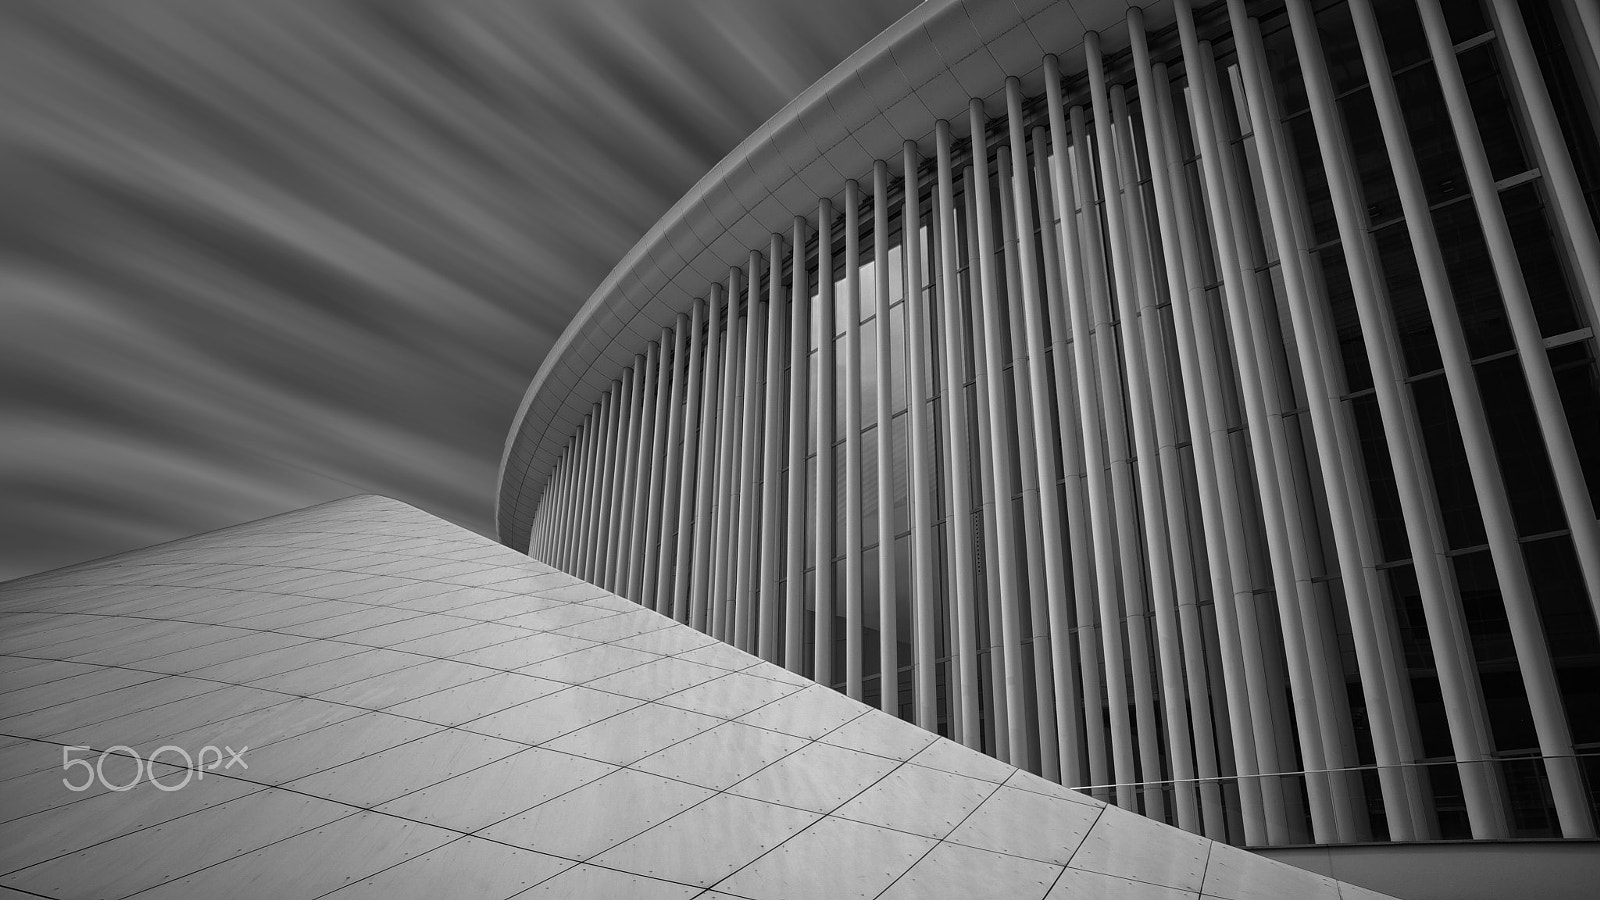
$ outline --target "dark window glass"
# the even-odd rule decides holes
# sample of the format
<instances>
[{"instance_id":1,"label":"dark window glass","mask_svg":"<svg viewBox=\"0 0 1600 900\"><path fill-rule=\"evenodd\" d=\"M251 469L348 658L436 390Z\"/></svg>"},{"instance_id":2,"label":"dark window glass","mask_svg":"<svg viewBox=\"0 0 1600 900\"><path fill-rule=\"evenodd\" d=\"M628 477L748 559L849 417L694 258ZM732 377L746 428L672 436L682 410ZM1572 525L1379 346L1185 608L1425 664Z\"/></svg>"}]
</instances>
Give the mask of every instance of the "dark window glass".
<instances>
[{"instance_id":1,"label":"dark window glass","mask_svg":"<svg viewBox=\"0 0 1600 900\"><path fill-rule=\"evenodd\" d=\"M1409 139L1427 199L1431 204L1467 194L1468 186L1464 170L1435 69L1432 65L1422 65L1395 76L1396 94L1407 125ZM1414 16L1412 4L1387 4L1392 8L1403 8Z\"/></svg>"},{"instance_id":2,"label":"dark window glass","mask_svg":"<svg viewBox=\"0 0 1600 900\"><path fill-rule=\"evenodd\" d=\"M1542 441L1523 373L1516 357L1503 357L1476 365L1480 390L1519 536L1534 535L1566 527L1560 500Z\"/></svg>"},{"instance_id":3,"label":"dark window glass","mask_svg":"<svg viewBox=\"0 0 1600 900\"><path fill-rule=\"evenodd\" d=\"M1397 329L1406 372L1413 376L1439 369L1442 365L1432 322L1406 227L1403 222L1395 222L1374 233L1391 312Z\"/></svg>"},{"instance_id":4,"label":"dark window glass","mask_svg":"<svg viewBox=\"0 0 1600 900\"><path fill-rule=\"evenodd\" d=\"M1549 356L1568 423L1594 506L1600 509L1600 377L1593 350L1593 339L1568 344L1551 350Z\"/></svg>"},{"instance_id":5,"label":"dark window glass","mask_svg":"<svg viewBox=\"0 0 1600 900\"><path fill-rule=\"evenodd\" d=\"M1346 3L1327 4L1316 16L1317 30L1335 93L1342 94L1367 84L1366 74L1352 18Z\"/></svg>"},{"instance_id":6,"label":"dark window glass","mask_svg":"<svg viewBox=\"0 0 1600 900\"><path fill-rule=\"evenodd\" d=\"M1513 342L1475 206L1468 199L1442 207L1433 212L1434 223L1456 308L1471 358L1478 358L1512 349Z\"/></svg>"},{"instance_id":7,"label":"dark window glass","mask_svg":"<svg viewBox=\"0 0 1600 900\"><path fill-rule=\"evenodd\" d=\"M1295 168L1300 176L1312 230L1312 238L1315 243L1323 243L1339 239L1333 204L1322 163L1319 141L1312 118L1307 114L1287 120L1285 124L1295 161Z\"/></svg>"},{"instance_id":8,"label":"dark window glass","mask_svg":"<svg viewBox=\"0 0 1600 900\"><path fill-rule=\"evenodd\" d=\"M1516 664L1516 656L1492 557L1487 549L1456 557L1452 560L1474 658L1481 670L1500 669Z\"/></svg>"},{"instance_id":9,"label":"dark window glass","mask_svg":"<svg viewBox=\"0 0 1600 900\"><path fill-rule=\"evenodd\" d=\"M1529 167L1521 141L1519 128L1513 118L1513 105L1506 91L1492 42L1479 45L1458 55L1458 59L1482 140L1488 156L1493 177L1498 180L1523 172Z\"/></svg>"},{"instance_id":10,"label":"dark window glass","mask_svg":"<svg viewBox=\"0 0 1600 900\"><path fill-rule=\"evenodd\" d=\"M1428 58L1428 49L1425 35L1420 18L1414 3L1402 3L1390 2L1373 4L1374 12L1384 43L1391 70L1396 70Z\"/></svg>"},{"instance_id":11,"label":"dark window glass","mask_svg":"<svg viewBox=\"0 0 1600 900\"><path fill-rule=\"evenodd\" d=\"M1565 660L1584 660L1590 662L1600 658L1600 639L1571 536L1561 535L1524 544L1523 548L1536 601L1552 656L1559 662Z\"/></svg>"},{"instance_id":12,"label":"dark window glass","mask_svg":"<svg viewBox=\"0 0 1600 900\"><path fill-rule=\"evenodd\" d=\"M1352 392L1372 388L1372 380L1348 271L1340 247L1326 247L1318 253L1333 326L1338 342L1346 380L1345 391Z\"/></svg>"},{"instance_id":13,"label":"dark window glass","mask_svg":"<svg viewBox=\"0 0 1600 900\"><path fill-rule=\"evenodd\" d=\"M1440 4L1445 18L1452 41L1456 44L1460 44L1489 30L1488 22L1479 0L1449 0Z\"/></svg>"},{"instance_id":14,"label":"dark window glass","mask_svg":"<svg viewBox=\"0 0 1600 900\"><path fill-rule=\"evenodd\" d=\"M1506 190L1501 195L1505 215L1541 333L1546 337L1564 333L1581 326L1566 277L1561 254L1557 250L1555 237L1537 183L1528 182Z\"/></svg>"},{"instance_id":15,"label":"dark window glass","mask_svg":"<svg viewBox=\"0 0 1600 900\"><path fill-rule=\"evenodd\" d=\"M1360 441L1372 503L1373 514L1378 527L1382 556L1386 562L1410 557L1399 498L1375 397L1368 395L1350 401Z\"/></svg>"},{"instance_id":16,"label":"dark window glass","mask_svg":"<svg viewBox=\"0 0 1600 900\"><path fill-rule=\"evenodd\" d=\"M1293 36L1286 17L1279 17L1273 20L1281 27L1271 31L1263 24L1263 43L1266 53L1269 73L1283 113L1289 115L1308 109L1308 102Z\"/></svg>"},{"instance_id":17,"label":"dark window glass","mask_svg":"<svg viewBox=\"0 0 1600 900\"><path fill-rule=\"evenodd\" d=\"M1370 91L1362 90L1340 100L1339 104L1354 165L1357 172L1368 221L1374 223L1390 220L1400 215L1398 195L1381 128Z\"/></svg>"},{"instance_id":18,"label":"dark window glass","mask_svg":"<svg viewBox=\"0 0 1600 900\"><path fill-rule=\"evenodd\" d=\"M1418 423L1431 470L1448 546L1453 550L1485 543L1486 537L1462 439L1456 420L1448 385L1443 375L1436 375L1414 383L1412 389L1418 416Z\"/></svg>"}]
</instances>

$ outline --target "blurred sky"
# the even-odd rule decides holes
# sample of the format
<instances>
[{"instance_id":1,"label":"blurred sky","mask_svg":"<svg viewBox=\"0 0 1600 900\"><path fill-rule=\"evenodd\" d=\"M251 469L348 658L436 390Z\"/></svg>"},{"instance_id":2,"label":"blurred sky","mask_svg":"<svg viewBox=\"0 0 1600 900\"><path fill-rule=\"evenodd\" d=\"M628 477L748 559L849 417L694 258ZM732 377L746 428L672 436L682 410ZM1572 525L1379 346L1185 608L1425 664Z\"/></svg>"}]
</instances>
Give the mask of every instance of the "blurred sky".
<instances>
[{"instance_id":1,"label":"blurred sky","mask_svg":"<svg viewBox=\"0 0 1600 900\"><path fill-rule=\"evenodd\" d=\"M905 0L547 2L372 0L4 0L0 19L0 580L366 491L398 498L489 535L501 443L524 388L571 315L632 245L700 176L781 106L913 5Z\"/></svg>"}]
</instances>

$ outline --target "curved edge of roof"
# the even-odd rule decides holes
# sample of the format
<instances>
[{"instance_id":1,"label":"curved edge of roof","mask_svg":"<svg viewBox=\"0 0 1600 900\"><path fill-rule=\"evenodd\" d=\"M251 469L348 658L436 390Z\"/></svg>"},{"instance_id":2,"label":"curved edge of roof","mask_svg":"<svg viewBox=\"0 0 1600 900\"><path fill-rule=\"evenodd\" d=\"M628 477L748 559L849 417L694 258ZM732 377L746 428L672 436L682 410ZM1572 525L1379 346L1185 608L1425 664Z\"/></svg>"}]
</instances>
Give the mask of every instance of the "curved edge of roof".
<instances>
[{"instance_id":1,"label":"curved edge of roof","mask_svg":"<svg viewBox=\"0 0 1600 900\"><path fill-rule=\"evenodd\" d=\"M544 359L521 399L501 455L495 506L496 535L501 542L522 551L531 518L524 486L541 453L552 466L560 449L548 447L550 430L557 429L562 445L612 379L710 285L798 215L814 215L819 198L841 198L846 180L869 173L875 159L897 159L901 144L910 138L931 152L935 122L948 118L955 135L966 135L965 108L974 96L991 109L1002 108L1006 76L1020 77L1028 94L1043 92L1042 59L1048 52L1060 55L1064 73L1076 71L1071 51L1082 46L1084 34L1100 30L1108 53L1127 44L1125 21L1129 9L1145 7L1150 26L1158 24L1166 0L1023 0L971 6L961 0L925 0L789 102L704 175L625 255L587 300ZM550 414L536 436L529 431L528 417L542 398ZM541 396L553 386L567 389L558 405ZM615 366L596 378L596 364L608 358Z\"/></svg>"}]
</instances>

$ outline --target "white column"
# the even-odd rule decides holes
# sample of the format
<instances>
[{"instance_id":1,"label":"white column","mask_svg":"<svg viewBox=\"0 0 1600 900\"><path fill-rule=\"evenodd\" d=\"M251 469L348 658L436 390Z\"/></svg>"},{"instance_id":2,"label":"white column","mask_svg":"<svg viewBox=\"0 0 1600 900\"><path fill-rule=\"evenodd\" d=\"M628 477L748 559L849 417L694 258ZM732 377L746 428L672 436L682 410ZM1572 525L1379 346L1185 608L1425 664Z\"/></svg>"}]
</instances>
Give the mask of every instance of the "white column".
<instances>
[{"instance_id":1,"label":"white column","mask_svg":"<svg viewBox=\"0 0 1600 900\"><path fill-rule=\"evenodd\" d=\"M1365 230L1366 217L1344 151L1343 130L1315 24L1307 5L1291 1L1289 13L1342 244L1361 325L1389 453L1401 499L1406 528L1463 787L1475 839L1504 836L1504 814L1486 762L1491 742L1461 610L1438 524L1430 512L1437 507L1414 434L1415 419L1397 360L1387 339L1371 339L1385 334L1386 305Z\"/></svg>"},{"instance_id":2,"label":"white column","mask_svg":"<svg viewBox=\"0 0 1600 900\"><path fill-rule=\"evenodd\" d=\"M1026 768L1032 750L1027 746L1023 675L1019 664L1022 626L1020 622L1016 543L1012 504L1013 493L1007 448L1011 429L1007 420L1002 370L1001 299L995 271L995 249L989 189L986 130L988 120L981 100L974 99L969 102L969 119L972 135L974 177L972 181L976 219L971 224L977 240L984 361L978 389L987 395L986 431L993 448L990 454L989 481L994 492L995 526L992 553L986 553L986 561L999 577L999 595L988 600L999 605L1004 659L1004 690L1010 763Z\"/></svg>"},{"instance_id":3,"label":"white column","mask_svg":"<svg viewBox=\"0 0 1600 900\"><path fill-rule=\"evenodd\" d=\"M739 494L734 591L734 616L731 643L747 652L755 653L756 579L761 510L759 489L762 398L759 376L761 370L763 309L758 301L762 260L759 252L751 251L748 258L746 331L744 339L742 413L738 469Z\"/></svg>"},{"instance_id":4,"label":"white column","mask_svg":"<svg viewBox=\"0 0 1600 900\"><path fill-rule=\"evenodd\" d=\"M677 536L670 533L679 518L682 436L685 423L683 408L685 384L692 373L684 363L690 322L688 315L679 312L675 323L672 362L672 383L665 414L667 422L666 441L660 463L664 468L664 484L661 496L658 557L655 569L655 588L650 608L666 615L671 615L673 591L675 580L671 568L676 557Z\"/></svg>"},{"instance_id":5,"label":"white column","mask_svg":"<svg viewBox=\"0 0 1600 900\"><path fill-rule=\"evenodd\" d=\"M688 622L691 599L692 574L695 560L694 518L697 499L696 474L698 470L702 391L702 358L705 341L705 302L697 299L694 304L688 332L689 354L685 395L687 404L682 420L681 476L678 483L676 557L670 610L661 610L680 622Z\"/></svg>"},{"instance_id":6,"label":"white column","mask_svg":"<svg viewBox=\"0 0 1600 900\"><path fill-rule=\"evenodd\" d=\"M621 517L617 508L628 463L626 455L629 407L631 403L632 371L625 367L613 390L616 422L613 432L612 453L603 518L602 546L595 582L610 591L615 591L613 574L617 561L614 536Z\"/></svg>"},{"instance_id":7,"label":"white column","mask_svg":"<svg viewBox=\"0 0 1600 900\"><path fill-rule=\"evenodd\" d=\"M844 360L845 536L845 612L846 694L853 699L862 700L863 634L862 533L863 499L862 495L861 370L860 321L861 314L859 235L859 186L853 179L845 184L845 287Z\"/></svg>"},{"instance_id":8,"label":"white column","mask_svg":"<svg viewBox=\"0 0 1600 900\"><path fill-rule=\"evenodd\" d=\"M1046 226L1043 239L1045 295L1048 303L1051 350L1058 407L1056 439L1060 442L1065 480L1065 513L1072 566L1072 609L1069 614L1077 626L1078 696L1066 695L1077 706L1069 713L1082 721L1086 756L1073 766L1069 756L1063 759L1062 783L1072 786L1111 782L1105 743L1103 672L1100 665L1100 636L1096 622L1094 562L1084 478L1078 414L1080 400L1072 377L1074 345L1063 289L1061 222L1052 190L1051 148L1065 154L1065 142L1046 144L1044 127L1035 127L1033 137L1036 190L1041 218ZM1065 639L1055 642L1058 660L1069 653ZM1052 56L1046 63L1047 72L1054 72L1056 65ZM1062 747L1070 746L1063 731ZM1051 109L1060 112L1053 100Z\"/></svg>"},{"instance_id":9,"label":"white column","mask_svg":"<svg viewBox=\"0 0 1600 900\"><path fill-rule=\"evenodd\" d=\"M581 578L585 578L585 565L591 543L592 514L596 492L595 488L603 436L604 405L598 401L593 404L586 421L584 460L582 469L580 502L576 506L574 523L575 541L570 563L569 573Z\"/></svg>"},{"instance_id":10,"label":"white column","mask_svg":"<svg viewBox=\"0 0 1600 900\"><path fill-rule=\"evenodd\" d=\"M809 289L807 284L805 243L808 225L803 217L795 215L792 226L791 269L791 298L788 317L790 329L790 390L786 535L784 666L791 671L803 674L804 666L806 513L809 352Z\"/></svg>"},{"instance_id":11,"label":"white column","mask_svg":"<svg viewBox=\"0 0 1600 900\"><path fill-rule=\"evenodd\" d=\"M766 315L767 320L762 475L762 488L759 523L761 535L759 553L759 616L756 623L757 632L756 651L764 660L779 662L777 642L779 607L778 587L779 575L779 516L780 462L783 452L783 427L781 382L784 356L780 351L784 322L782 282L782 237L775 233L770 236L768 253L769 285Z\"/></svg>"},{"instance_id":12,"label":"white column","mask_svg":"<svg viewBox=\"0 0 1600 900\"><path fill-rule=\"evenodd\" d=\"M1027 591L1018 590L1018 598L1027 608L1027 621L1022 626L1034 641L1030 654L1034 668L1034 716L1028 723L1037 733L1038 773L1053 781L1061 781L1061 746L1058 742L1054 672L1051 666L1050 599L1061 602L1061 584L1046 579L1042 481L1037 460L1039 444L1033 418L1038 406L1032 386L1027 338L1027 316L1037 314L1023 295L1022 263L1035 267L1032 304L1038 302L1038 280L1031 233L1025 254L1017 231L1019 213L1014 202L1018 185L1027 200L1027 169L1022 170L1022 178L1013 178L1010 147L1000 147L995 157L1000 205L1000 252L1005 260L1006 325L1011 329L1011 393L1016 399L1016 420L1013 424L1018 442L1018 474L1021 481L1022 537L1027 567ZM1054 452L1045 444L1054 469ZM1058 542L1050 550L1059 555L1059 527ZM1021 158L1027 163L1026 143ZM1051 489L1051 505L1056 500Z\"/></svg>"},{"instance_id":13,"label":"white column","mask_svg":"<svg viewBox=\"0 0 1600 900\"><path fill-rule=\"evenodd\" d=\"M966 230L968 269L968 299L970 306L975 408L974 433L978 450L976 469L983 537L975 544L983 549L984 600L978 613L987 619L989 660L991 669L985 704L994 744L988 752L1003 760L1026 757L1019 747L1022 757L1012 757L1006 691L1007 658L1004 649L1001 594L1001 566L995 562L996 516L995 484L990 475L993 470L993 434L989 429L990 403L985 361L985 325L981 307L981 287L976 279L980 253L976 228L969 226ZM975 173L970 165L962 170L965 224L980 222L975 205Z\"/></svg>"},{"instance_id":14,"label":"white column","mask_svg":"<svg viewBox=\"0 0 1600 900\"><path fill-rule=\"evenodd\" d=\"M629 586L629 544L632 527L633 496L637 489L639 466L640 431L645 400L643 396L646 360L644 354L636 354L631 367L631 384L625 420L626 443L622 471L623 476L617 500L617 514L613 530L611 555L614 561L614 567L611 574L614 592L625 596Z\"/></svg>"},{"instance_id":15,"label":"white column","mask_svg":"<svg viewBox=\"0 0 1600 900\"><path fill-rule=\"evenodd\" d=\"M718 405L720 382L721 326L719 317L723 309L731 309L731 304L723 305L721 286L713 283L708 293L705 362L700 394L700 415L698 431L698 455L695 484L695 516L693 526L693 552L688 623L698 630L709 633L708 616L709 592L713 578L711 571L716 530L713 515L716 487L717 440L719 418Z\"/></svg>"},{"instance_id":16,"label":"white column","mask_svg":"<svg viewBox=\"0 0 1600 900\"><path fill-rule=\"evenodd\" d=\"M639 455L632 499L631 530L628 549L629 567L628 588L622 594L636 602L642 602L645 596L644 589L645 541L651 462L653 458L655 425L661 361L660 356L662 343L658 341L647 346L646 372L643 389L641 425L639 431Z\"/></svg>"},{"instance_id":17,"label":"white column","mask_svg":"<svg viewBox=\"0 0 1600 900\"><path fill-rule=\"evenodd\" d=\"M874 210L873 223L876 326L875 331L875 410L877 422L877 452L875 461L877 476L878 594L880 709L898 717L899 707L897 592L896 580L893 447L892 360L888 256L888 167L884 160L876 160L874 167Z\"/></svg>"},{"instance_id":18,"label":"white column","mask_svg":"<svg viewBox=\"0 0 1600 900\"><path fill-rule=\"evenodd\" d=\"M599 479L596 488L597 501L593 542L588 565L588 580L603 587L603 574L609 553L608 541L611 530L611 505L621 443L621 379L614 379L606 395L607 409Z\"/></svg>"},{"instance_id":19,"label":"white column","mask_svg":"<svg viewBox=\"0 0 1600 900\"><path fill-rule=\"evenodd\" d=\"M641 590L637 601L654 610L661 593L660 556L657 545L663 543L663 500L665 489L668 430L673 411L669 403L672 385L679 380L675 374L681 358L681 345L674 339L674 329L663 327L660 337L661 349L651 454L648 469L650 474L645 513L644 560ZM668 340L674 340L672 351L668 350Z\"/></svg>"},{"instance_id":20,"label":"white column","mask_svg":"<svg viewBox=\"0 0 1600 900\"><path fill-rule=\"evenodd\" d=\"M817 413L817 466L815 505L815 588L814 657L813 680L828 686L834 685L833 641L834 611L834 567L836 474L834 461L835 419L835 308L833 262L833 209L830 201L824 198L819 201L818 224L818 296Z\"/></svg>"},{"instance_id":21,"label":"white column","mask_svg":"<svg viewBox=\"0 0 1600 900\"><path fill-rule=\"evenodd\" d=\"M904 262L906 374L908 417L908 460L910 467L910 503L914 621L913 670L915 723L926 730L937 731L936 625L933 521L935 517L934 487L936 475L932 456L928 404L929 364L928 310L924 309L921 251L921 209L917 143L909 140L902 145L902 163L904 175L902 219L902 258Z\"/></svg>"},{"instance_id":22,"label":"white column","mask_svg":"<svg viewBox=\"0 0 1600 900\"><path fill-rule=\"evenodd\" d=\"M957 237L949 122L940 119L936 127L940 272L938 285L941 301L942 340L942 367L940 390L943 399L946 493L949 510L945 537L955 576L950 587L955 617L952 682L950 688L953 709L959 710L960 742L973 749L981 746L973 552L974 541L970 503L968 436L963 368L962 320L957 258Z\"/></svg>"},{"instance_id":23,"label":"white column","mask_svg":"<svg viewBox=\"0 0 1600 900\"><path fill-rule=\"evenodd\" d=\"M723 368L722 397L719 410L720 426L716 496L716 537L709 603L708 634L721 640L729 640L728 604L732 595L733 529L736 520L735 485L739 449L736 445L738 420L736 405L742 343L738 328L739 318L737 310L742 272L731 267L728 276L727 351Z\"/></svg>"}]
</instances>

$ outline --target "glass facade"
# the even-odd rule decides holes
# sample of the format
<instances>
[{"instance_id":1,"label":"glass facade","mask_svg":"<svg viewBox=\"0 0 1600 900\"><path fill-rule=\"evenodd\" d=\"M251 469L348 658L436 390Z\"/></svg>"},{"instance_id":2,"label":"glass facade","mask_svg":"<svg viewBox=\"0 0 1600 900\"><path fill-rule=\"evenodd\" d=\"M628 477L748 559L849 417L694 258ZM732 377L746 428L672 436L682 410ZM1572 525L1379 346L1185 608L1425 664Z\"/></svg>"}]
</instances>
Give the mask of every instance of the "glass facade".
<instances>
[{"instance_id":1,"label":"glass facade","mask_svg":"<svg viewBox=\"0 0 1600 900\"><path fill-rule=\"evenodd\" d=\"M1042 96L1007 81L1003 104L932 111L950 120L846 187L842 209L825 199L706 293L616 376L543 484L527 548L531 555L949 738L1122 806L1214 838L1252 846L1466 838L1593 837L1600 796L1600 384L1592 329L1600 299L1600 149L1568 0L1300 0L1176 8L1176 25L1147 32L1134 11L1126 50L1104 54L1097 36L1068 59L1047 58Z\"/></svg>"}]
</instances>

